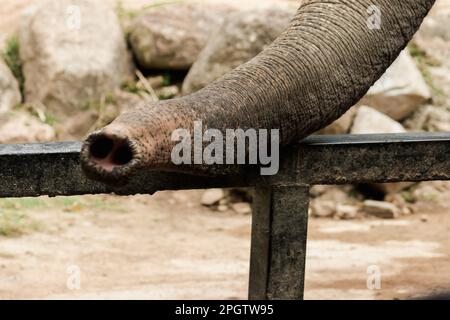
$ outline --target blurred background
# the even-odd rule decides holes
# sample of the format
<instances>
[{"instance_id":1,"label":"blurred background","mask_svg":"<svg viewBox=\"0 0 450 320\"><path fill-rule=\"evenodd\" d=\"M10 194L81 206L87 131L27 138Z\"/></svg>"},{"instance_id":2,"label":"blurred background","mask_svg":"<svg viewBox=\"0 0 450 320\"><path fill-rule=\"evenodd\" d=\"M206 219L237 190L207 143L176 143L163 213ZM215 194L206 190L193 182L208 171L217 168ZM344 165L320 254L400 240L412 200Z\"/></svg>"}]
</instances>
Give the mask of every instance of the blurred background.
<instances>
[{"instance_id":1,"label":"blurred background","mask_svg":"<svg viewBox=\"0 0 450 320\"><path fill-rule=\"evenodd\" d=\"M258 54L285 29L301 1L285 0L207 0L203 1L99 0L0 0L0 144L79 140L88 133L107 124L120 114L147 102L173 98L194 92ZM251 192L245 189L229 190L215 189L158 193L152 196L117 197L111 195L46 198L0 199L0 299L16 298L246 299L247 295L250 246ZM340 186L315 186L311 191L310 220L305 299L402 299L440 292L450 286L450 182L423 182ZM351 134L450 131L450 0L439 0L419 32L393 65L360 102L336 122L316 134ZM382 278L381 288L368 288L367 280L371 270L377 270Z\"/></svg>"}]
</instances>

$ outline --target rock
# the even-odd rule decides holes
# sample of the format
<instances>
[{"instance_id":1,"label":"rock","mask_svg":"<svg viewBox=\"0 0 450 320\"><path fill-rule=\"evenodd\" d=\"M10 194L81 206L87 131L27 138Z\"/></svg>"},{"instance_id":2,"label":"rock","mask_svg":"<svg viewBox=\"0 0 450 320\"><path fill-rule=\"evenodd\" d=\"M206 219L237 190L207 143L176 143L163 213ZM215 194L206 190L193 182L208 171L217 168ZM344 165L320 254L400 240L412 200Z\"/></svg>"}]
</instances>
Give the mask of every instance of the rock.
<instances>
[{"instance_id":1,"label":"rock","mask_svg":"<svg viewBox=\"0 0 450 320\"><path fill-rule=\"evenodd\" d=\"M160 75L156 76L148 77L147 80L150 86L154 89L158 89L164 86L165 81L166 83L164 76Z\"/></svg>"},{"instance_id":2,"label":"rock","mask_svg":"<svg viewBox=\"0 0 450 320\"><path fill-rule=\"evenodd\" d=\"M40 2L25 12L22 18L19 36L20 52L25 78L25 100L31 104L38 102L44 104L50 112L58 118L64 118L75 115L93 101L98 101L104 95L112 93L131 75L132 68L131 57L127 50L124 34L114 11L102 1L76 0L52 0Z\"/></svg>"},{"instance_id":3,"label":"rock","mask_svg":"<svg viewBox=\"0 0 450 320\"><path fill-rule=\"evenodd\" d=\"M413 213L413 211L411 207L407 206L403 206L399 208L400 210L401 215L405 216L412 215Z\"/></svg>"},{"instance_id":4,"label":"rock","mask_svg":"<svg viewBox=\"0 0 450 320\"><path fill-rule=\"evenodd\" d=\"M439 107L428 105L421 108L409 119L405 121L405 127L411 130L416 131L439 132L450 132L450 111L443 107Z\"/></svg>"},{"instance_id":5,"label":"rock","mask_svg":"<svg viewBox=\"0 0 450 320\"><path fill-rule=\"evenodd\" d=\"M220 200L224 198L225 194L223 190L221 189L207 189L203 194L201 200L201 204L205 206L212 206L219 203Z\"/></svg>"},{"instance_id":6,"label":"rock","mask_svg":"<svg viewBox=\"0 0 450 320\"><path fill-rule=\"evenodd\" d=\"M429 221L428 216L426 215L422 215L420 219L421 221L421 222L425 223Z\"/></svg>"},{"instance_id":7,"label":"rock","mask_svg":"<svg viewBox=\"0 0 450 320\"><path fill-rule=\"evenodd\" d=\"M21 103L21 96L18 83L14 77L11 71L0 57L0 113L2 113L10 110L17 105Z\"/></svg>"},{"instance_id":8,"label":"rock","mask_svg":"<svg viewBox=\"0 0 450 320\"><path fill-rule=\"evenodd\" d=\"M347 220L353 219L357 218L358 210L359 210L358 207L355 206L338 204L336 207L336 212L335 216L340 219Z\"/></svg>"},{"instance_id":9,"label":"rock","mask_svg":"<svg viewBox=\"0 0 450 320\"><path fill-rule=\"evenodd\" d=\"M120 90L118 90L110 97L111 101L104 101L109 99L102 98L99 106L89 108L73 117L68 118L62 123L56 123L55 125L58 132L58 139L63 140L78 140L82 139L90 132L100 128L108 124L118 116L125 112L136 108L146 102L143 98L136 94Z\"/></svg>"},{"instance_id":10,"label":"rock","mask_svg":"<svg viewBox=\"0 0 450 320\"><path fill-rule=\"evenodd\" d=\"M11 111L1 114L0 115L0 143L4 144L11 143L47 142L55 140L55 132L53 128L47 124L42 122L37 118L24 111Z\"/></svg>"},{"instance_id":11,"label":"rock","mask_svg":"<svg viewBox=\"0 0 450 320\"><path fill-rule=\"evenodd\" d=\"M324 200L328 200L332 201L336 203L348 203L352 202L348 194L348 191L346 190L347 186L325 186L326 189L323 191L319 198L319 199Z\"/></svg>"},{"instance_id":12,"label":"rock","mask_svg":"<svg viewBox=\"0 0 450 320\"><path fill-rule=\"evenodd\" d=\"M368 105L395 120L403 120L431 98L431 93L419 70L410 54L405 49L398 58L386 72L370 89L366 95L358 104L361 105Z\"/></svg>"},{"instance_id":13,"label":"rock","mask_svg":"<svg viewBox=\"0 0 450 320\"><path fill-rule=\"evenodd\" d=\"M408 204L405 198L405 194L401 194L397 193L396 194L392 193L393 194L389 194L385 197L385 201L391 203L396 206L399 210L399 213L404 216L410 215L414 212L413 211L410 204Z\"/></svg>"},{"instance_id":14,"label":"rock","mask_svg":"<svg viewBox=\"0 0 450 320\"><path fill-rule=\"evenodd\" d=\"M217 5L213 6L205 4L185 3L187 4L173 4L160 6L148 9L130 25L129 41L138 62L141 67L149 69L165 69L188 70L196 60L200 52L205 46L212 31L220 25L224 17L232 10L228 7L223 5Z\"/></svg>"},{"instance_id":15,"label":"rock","mask_svg":"<svg viewBox=\"0 0 450 320\"><path fill-rule=\"evenodd\" d=\"M417 201L429 202L437 204L445 204L448 197L450 193L450 181L434 181L432 182L420 182L414 189L412 193L413 198Z\"/></svg>"},{"instance_id":16,"label":"rock","mask_svg":"<svg viewBox=\"0 0 450 320\"><path fill-rule=\"evenodd\" d=\"M98 110L90 109L84 112L80 112L77 116L71 117L64 121L62 125L56 124L58 133L58 139L69 141L70 140L80 140L84 138L86 134L93 130L94 126L99 119L99 115L97 111Z\"/></svg>"},{"instance_id":17,"label":"rock","mask_svg":"<svg viewBox=\"0 0 450 320\"><path fill-rule=\"evenodd\" d=\"M365 106L361 106L358 110L353 125L351 129L351 134L364 134L387 133L402 133L407 132L401 124L385 115L372 108Z\"/></svg>"},{"instance_id":18,"label":"rock","mask_svg":"<svg viewBox=\"0 0 450 320\"><path fill-rule=\"evenodd\" d=\"M322 195L328 190L329 186L325 185L313 185L315 186L311 186L310 191L310 196L314 198L318 197Z\"/></svg>"},{"instance_id":19,"label":"rock","mask_svg":"<svg viewBox=\"0 0 450 320\"><path fill-rule=\"evenodd\" d=\"M337 120L330 125L319 131L315 134L328 135L347 134L350 130L353 122L358 110L358 106L355 106L350 109L342 116Z\"/></svg>"},{"instance_id":20,"label":"rock","mask_svg":"<svg viewBox=\"0 0 450 320\"><path fill-rule=\"evenodd\" d=\"M443 105L449 105L450 101L450 16L450 12L440 11L437 14L428 16L424 21L415 37L414 36L413 42L417 49L417 53L423 64L429 74L429 80L435 93L433 100Z\"/></svg>"},{"instance_id":21,"label":"rock","mask_svg":"<svg viewBox=\"0 0 450 320\"><path fill-rule=\"evenodd\" d=\"M217 210L217 211L222 212L226 212L229 208L227 205L221 204L222 205L218 205Z\"/></svg>"},{"instance_id":22,"label":"rock","mask_svg":"<svg viewBox=\"0 0 450 320\"><path fill-rule=\"evenodd\" d=\"M450 64L449 58L450 58L449 44L450 40L450 14L447 12L441 14L431 15L426 18L415 36L413 40L414 44L428 57L433 61L438 62L436 63Z\"/></svg>"},{"instance_id":23,"label":"rock","mask_svg":"<svg viewBox=\"0 0 450 320\"><path fill-rule=\"evenodd\" d=\"M190 70L183 84L182 92L185 94L191 93L200 89L230 71L253 58L267 46L272 43L275 39L288 25L295 13L295 10L279 7L268 8L255 10L238 12L230 15L216 32L212 34L208 43Z\"/></svg>"},{"instance_id":24,"label":"rock","mask_svg":"<svg viewBox=\"0 0 450 320\"><path fill-rule=\"evenodd\" d=\"M336 211L336 204L334 201L328 200L315 199L311 201L310 207L311 211L311 215L314 217L323 218L332 217L335 215Z\"/></svg>"},{"instance_id":25,"label":"rock","mask_svg":"<svg viewBox=\"0 0 450 320\"><path fill-rule=\"evenodd\" d=\"M335 216L344 219L352 219L356 217L358 209L355 204L359 202L357 193L352 197L348 194L355 192L353 186L349 185L345 185L341 186L314 186L310 191L312 198L310 207L311 211L311 215L317 217L331 217Z\"/></svg>"},{"instance_id":26,"label":"rock","mask_svg":"<svg viewBox=\"0 0 450 320\"><path fill-rule=\"evenodd\" d=\"M368 200L364 201L363 210L366 214L385 219L393 219L397 217L399 213L399 212L398 208L393 204L388 202L381 201Z\"/></svg>"},{"instance_id":27,"label":"rock","mask_svg":"<svg viewBox=\"0 0 450 320\"><path fill-rule=\"evenodd\" d=\"M234 203L231 205L233 210L237 213L243 215L251 214L252 212L252 210L250 204L246 202L240 202L238 203Z\"/></svg>"}]
</instances>

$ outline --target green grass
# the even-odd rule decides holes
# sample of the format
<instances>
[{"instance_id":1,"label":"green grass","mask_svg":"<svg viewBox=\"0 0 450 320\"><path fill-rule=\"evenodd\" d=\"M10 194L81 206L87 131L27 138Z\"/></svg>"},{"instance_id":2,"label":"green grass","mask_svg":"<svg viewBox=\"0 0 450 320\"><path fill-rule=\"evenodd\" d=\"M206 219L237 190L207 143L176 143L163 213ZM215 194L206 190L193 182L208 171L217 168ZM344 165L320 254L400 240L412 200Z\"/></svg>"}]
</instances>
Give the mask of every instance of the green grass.
<instances>
[{"instance_id":1,"label":"green grass","mask_svg":"<svg viewBox=\"0 0 450 320\"><path fill-rule=\"evenodd\" d=\"M86 209L97 209L106 210L121 211L121 202L109 196L106 202L103 197L96 197L74 196L69 197L61 196L52 198L48 197L28 198L12 198L0 199L0 209L20 209L24 210L41 209L69 209L75 205L79 205Z\"/></svg>"},{"instance_id":2,"label":"green grass","mask_svg":"<svg viewBox=\"0 0 450 320\"><path fill-rule=\"evenodd\" d=\"M19 43L17 37L12 37L6 42L6 47L2 55L4 60L8 66L11 70L14 76L18 81L21 93L23 94L24 90L25 77L23 73L22 64L20 57L20 48Z\"/></svg>"},{"instance_id":3,"label":"green grass","mask_svg":"<svg viewBox=\"0 0 450 320\"><path fill-rule=\"evenodd\" d=\"M37 221L32 218L32 213L37 211L48 210L56 210L71 214L87 211L105 211L119 213L127 213L126 209L122 207L121 202L109 196L106 202L103 197L92 197L74 196L72 197L60 197L50 198L46 197L32 198L14 198L0 199L0 237L15 237L35 231L41 230L43 226L42 221Z\"/></svg>"},{"instance_id":4,"label":"green grass","mask_svg":"<svg viewBox=\"0 0 450 320\"><path fill-rule=\"evenodd\" d=\"M124 82L121 86L121 89L124 91L135 94L138 94L141 90L138 88L137 83L136 81L126 81L128 82Z\"/></svg>"},{"instance_id":5,"label":"green grass","mask_svg":"<svg viewBox=\"0 0 450 320\"><path fill-rule=\"evenodd\" d=\"M411 204L416 202L416 200L413 194L413 192L408 190L401 193L401 197L402 197L404 201Z\"/></svg>"},{"instance_id":6,"label":"green grass","mask_svg":"<svg viewBox=\"0 0 450 320\"><path fill-rule=\"evenodd\" d=\"M26 212L29 208L40 209L44 208L43 201L39 198L24 198L22 199L0 199L0 236L11 237L15 237L39 229L40 225L34 220L30 218Z\"/></svg>"},{"instance_id":7,"label":"green grass","mask_svg":"<svg viewBox=\"0 0 450 320\"><path fill-rule=\"evenodd\" d=\"M122 21L122 22L128 19L133 19L137 14L135 11L127 10L123 7L123 5L122 1L118 1L115 8L116 13L120 21Z\"/></svg>"},{"instance_id":8,"label":"green grass","mask_svg":"<svg viewBox=\"0 0 450 320\"><path fill-rule=\"evenodd\" d=\"M22 214L14 211L8 210L0 210L0 236L9 237L16 237L29 232L39 229L39 224L35 221L29 218L26 214Z\"/></svg>"},{"instance_id":9,"label":"green grass","mask_svg":"<svg viewBox=\"0 0 450 320\"><path fill-rule=\"evenodd\" d=\"M128 10L124 8L123 3L122 1L118 1L115 8L116 13L120 21L123 22L129 20L131 20L138 16L142 10L143 10L160 7L166 5L181 4L185 2L184 0L164 0L160 1L157 1L145 6L144 6L139 10Z\"/></svg>"},{"instance_id":10,"label":"green grass","mask_svg":"<svg viewBox=\"0 0 450 320\"><path fill-rule=\"evenodd\" d=\"M185 2L184 0L161 0L163 1L159 1L153 2L153 3L143 7L143 9L146 9L158 7L166 5L181 4Z\"/></svg>"},{"instance_id":11,"label":"green grass","mask_svg":"<svg viewBox=\"0 0 450 320\"><path fill-rule=\"evenodd\" d=\"M172 83L172 76L170 72L165 72L163 75L163 81L162 85L165 86L170 86Z\"/></svg>"}]
</instances>

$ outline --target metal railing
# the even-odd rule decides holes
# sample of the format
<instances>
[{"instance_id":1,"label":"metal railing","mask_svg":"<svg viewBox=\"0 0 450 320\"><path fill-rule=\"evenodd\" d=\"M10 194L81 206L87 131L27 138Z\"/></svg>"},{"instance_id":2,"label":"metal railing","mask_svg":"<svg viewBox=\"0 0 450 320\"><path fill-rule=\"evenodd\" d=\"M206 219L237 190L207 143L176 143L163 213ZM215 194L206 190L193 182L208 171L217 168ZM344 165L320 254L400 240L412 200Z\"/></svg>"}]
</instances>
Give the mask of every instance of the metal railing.
<instances>
[{"instance_id":1,"label":"metal railing","mask_svg":"<svg viewBox=\"0 0 450 320\"><path fill-rule=\"evenodd\" d=\"M126 187L111 187L89 180L82 173L79 162L80 142L73 142L12 145L0 145L0 197L25 197L115 193L120 195L151 194L157 191L171 190L240 187L255 187L252 224L249 299L303 299L310 185L322 184L382 183L406 181L450 180L450 133L418 134L315 136L309 137L300 143L286 148L280 153L280 172L275 176L260 176L256 167L245 167L239 176L203 177L175 173L148 172L132 178Z\"/></svg>"}]
</instances>

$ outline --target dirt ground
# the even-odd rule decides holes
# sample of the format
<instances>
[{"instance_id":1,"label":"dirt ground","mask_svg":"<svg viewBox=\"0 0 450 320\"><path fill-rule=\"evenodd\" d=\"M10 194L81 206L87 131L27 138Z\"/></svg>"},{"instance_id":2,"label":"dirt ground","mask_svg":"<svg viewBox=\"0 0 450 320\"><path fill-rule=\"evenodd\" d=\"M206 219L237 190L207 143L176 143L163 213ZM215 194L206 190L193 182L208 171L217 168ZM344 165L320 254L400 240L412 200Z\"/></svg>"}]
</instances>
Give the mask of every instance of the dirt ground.
<instances>
[{"instance_id":1,"label":"dirt ground","mask_svg":"<svg viewBox=\"0 0 450 320\"><path fill-rule=\"evenodd\" d=\"M8 214L10 226L0 232L0 299L110 298L127 299L241 299L247 298L251 216L237 214L231 211L219 213L198 205L202 191L183 191L179 192L162 192L152 196L120 197L108 196L95 196L49 199L1 200L0 205L0 218ZM450 216L447 208L425 205L414 215L394 220L368 220L346 221L323 219L310 219L305 295L306 299L400 299L414 297L450 288ZM0 0L0 37L10 35L17 27L20 10L36 0ZM373 265L381 270L381 288L373 291L367 288L368 270ZM145 0L122 1L126 7L136 7ZM439 1L439 10L450 9L449 0Z\"/></svg>"},{"instance_id":2,"label":"dirt ground","mask_svg":"<svg viewBox=\"0 0 450 320\"><path fill-rule=\"evenodd\" d=\"M98 196L32 200L26 199L15 202L14 210L19 211L33 228L24 234L10 237L0 236L0 299L13 299L95 298L102 299L243 299L247 298L251 216L237 214L232 211L221 213L199 206L201 191L182 191L178 192L162 192L155 195L130 197ZM428 217L418 214L396 220L371 220L345 221L326 219L310 219L305 299L380 299L409 298L450 288L450 217L445 209L421 209ZM372 265L381 270L381 290L367 290L368 269ZM0 213L8 206L2 202Z\"/></svg>"}]
</instances>

